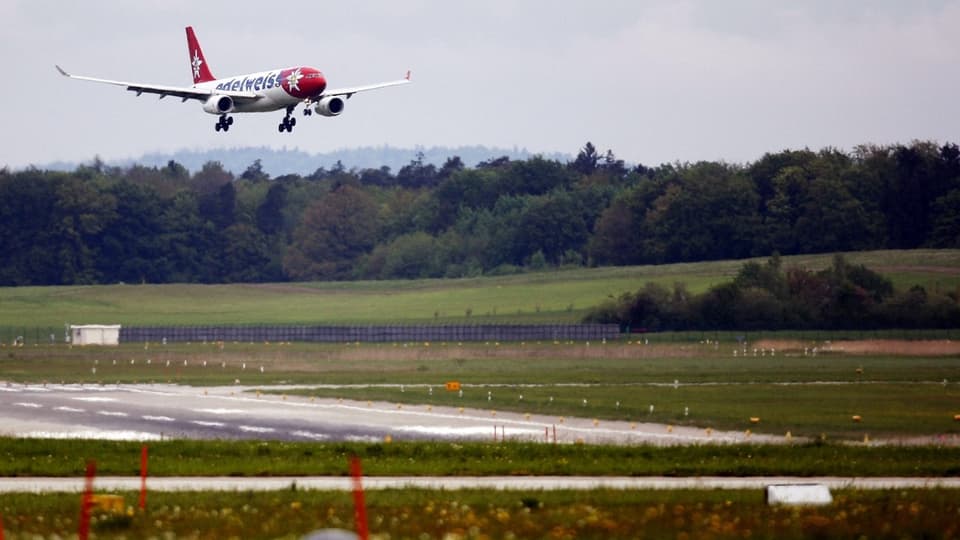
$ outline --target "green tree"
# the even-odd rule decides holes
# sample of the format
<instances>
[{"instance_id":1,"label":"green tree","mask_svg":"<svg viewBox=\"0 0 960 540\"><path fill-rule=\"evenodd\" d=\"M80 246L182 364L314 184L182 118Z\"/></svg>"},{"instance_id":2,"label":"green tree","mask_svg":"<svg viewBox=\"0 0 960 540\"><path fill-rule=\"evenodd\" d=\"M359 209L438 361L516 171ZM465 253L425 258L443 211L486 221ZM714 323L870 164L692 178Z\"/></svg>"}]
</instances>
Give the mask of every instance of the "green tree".
<instances>
[{"instance_id":1,"label":"green tree","mask_svg":"<svg viewBox=\"0 0 960 540\"><path fill-rule=\"evenodd\" d=\"M345 184L313 204L306 211L302 221L293 234L293 241L285 256L283 265L285 274L294 280L323 279L345 279L351 277L355 263L375 246L378 227L378 209L371 197L363 191Z\"/></svg>"},{"instance_id":2,"label":"green tree","mask_svg":"<svg viewBox=\"0 0 960 540\"><path fill-rule=\"evenodd\" d=\"M58 284L93 284L99 282L101 276L97 269L97 259L100 249L101 233L108 223L115 218L116 198L100 191L91 183L72 177L62 182L57 186L55 195L53 233L54 244L53 253L59 272Z\"/></svg>"},{"instance_id":3,"label":"green tree","mask_svg":"<svg viewBox=\"0 0 960 540\"><path fill-rule=\"evenodd\" d=\"M399 170L396 177L397 181L402 187L409 188L435 187L439 179L436 168L433 164L424 163L424 153L418 152L415 158L410 163Z\"/></svg>"},{"instance_id":4,"label":"green tree","mask_svg":"<svg viewBox=\"0 0 960 540\"><path fill-rule=\"evenodd\" d=\"M284 210L286 205L287 189L283 183L279 181L274 181L268 190L261 204L257 207L256 214L256 223L258 228L263 234L270 235L277 235L285 230L284 221Z\"/></svg>"},{"instance_id":5,"label":"green tree","mask_svg":"<svg viewBox=\"0 0 960 540\"><path fill-rule=\"evenodd\" d=\"M378 277L385 278L414 279L432 277L443 277L444 271L439 256L436 240L425 232L417 232L401 236L392 241L389 245L379 246L375 251L382 249L383 262Z\"/></svg>"},{"instance_id":6,"label":"green tree","mask_svg":"<svg viewBox=\"0 0 960 540\"><path fill-rule=\"evenodd\" d=\"M35 170L26 171L0 176L0 236L3 240L3 262L0 266L0 286L46 285L62 283L59 269L51 254L58 240L54 232L54 225L57 219L55 212L57 186L64 175L57 173L45 173Z\"/></svg>"},{"instance_id":7,"label":"green tree","mask_svg":"<svg viewBox=\"0 0 960 540\"><path fill-rule=\"evenodd\" d=\"M932 230L927 242L931 247L944 248L960 248L960 187L937 199L933 204L932 220Z\"/></svg>"},{"instance_id":8,"label":"green tree","mask_svg":"<svg viewBox=\"0 0 960 540\"><path fill-rule=\"evenodd\" d=\"M530 198L527 206L521 215L514 234L514 249L512 260L513 264L521 264L536 252L541 251L550 263L562 264L562 255L569 250L579 252L586 243L588 232L578 201L567 191L559 191L543 196Z\"/></svg>"},{"instance_id":9,"label":"green tree","mask_svg":"<svg viewBox=\"0 0 960 540\"><path fill-rule=\"evenodd\" d=\"M106 191L116 202L114 217L106 223L100 233L100 247L96 264L101 280L108 283L119 282L137 283L141 282L160 283L168 281L169 277L163 263L165 259L159 240L163 232L162 214L168 202L159 198L155 190L145 185L139 185L126 182L120 182L108 187Z\"/></svg>"},{"instance_id":10,"label":"green tree","mask_svg":"<svg viewBox=\"0 0 960 540\"><path fill-rule=\"evenodd\" d=\"M757 196L750 182L734 168L725 164L699 163L680 170L681 181L668 186L665 192L655 201L645 217L646 237L644 241L645 250L657 262L712 260L727 258L742 258L753 254L756 248L755 238L759 223L757 208Z\"/></svg>"},{"instance_id":11,"label":"green tree","mask_svg":"<svg viewBox=\"0 0 960 540\"><path fill-rule=\"evenodd\" d=\"M270 278L269 266L271 261L270 251L265 237L261 231L247 224L234 224L223 231L221 248L217 259L219 270L219 282L254 282L263 281Z\"/></svg>"},{"instance_id":12,"label":"green tree","mask_svg":"<svg viewBox=\"0 0 960 540\"><path fill-rule=\"evenodd\" d=\"M590 238L587 249L590 258L600 264L627 265L637 260L635 231L637 226L634 220L634 213L625 200L617 200L605 209L596 223L594 233Z\"/></svg>"},{"instance_id":13,"label":"green tree","mask_svg":"<svg viewBox=\"0 0 960 540\"><path fill-rule=\"evenodd\" d=\"M241 179L251 181L251 182L266 181L271 177L263 170L261 160L258 158L249 166L247 168L241 176Z\"/></svg>"},{"instance_id":14,"label":"green tree","mask_svg":"<svg viewBox=\"0 0 960 540\"><path fill-rule=\"evenodd\" d=\"M570 169L584 176L589 176L595 172L600 161L600 157L596 148L589 140L582 149L578 153L575 159L569 166Z\"/></svg>"},{"instance_id":15,"label":"green tree","mask_svg":"<svg viewBox=\"0 0 960 540\"><path fill-rule=\"evenodd\" d=\"M200 216L198 197L195 193L184 191L177 194L163 211L162 220L162 233L159 239L161 257L157 264L164 269L164 275L172 282L195 282L212 283L220 281L219 265L217 259L222 243L219 233L213 225Z\"/></svg>"}]
</instances>

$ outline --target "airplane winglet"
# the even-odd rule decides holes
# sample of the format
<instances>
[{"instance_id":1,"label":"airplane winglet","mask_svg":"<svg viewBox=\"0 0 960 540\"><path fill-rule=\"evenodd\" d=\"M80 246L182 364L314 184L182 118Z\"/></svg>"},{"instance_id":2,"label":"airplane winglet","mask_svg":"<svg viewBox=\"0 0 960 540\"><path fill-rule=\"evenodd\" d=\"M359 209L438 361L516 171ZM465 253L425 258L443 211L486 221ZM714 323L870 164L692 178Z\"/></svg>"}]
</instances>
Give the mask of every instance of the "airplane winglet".
<instances>
[{"instance_id":1,"label":"airplane winglet","mask_svg":"<svg viewBox=\"0 0 960 540\"><path fill-rule=\"evenodd\" d=\"M64 70L58 65L55 64L56 69L58 70L61 75L68 77L71 75Z\"/></svg>"},{"instance_id":2,"label":"airplane winglet","mask_svg":"<svg viewBox=\"0 0 960 540\"><path fill-rule=\"evenodd\" d=\"M405 80L410 81L411 79L411 70L407 70L405 78Z\"/></svg>"}]
</instances>

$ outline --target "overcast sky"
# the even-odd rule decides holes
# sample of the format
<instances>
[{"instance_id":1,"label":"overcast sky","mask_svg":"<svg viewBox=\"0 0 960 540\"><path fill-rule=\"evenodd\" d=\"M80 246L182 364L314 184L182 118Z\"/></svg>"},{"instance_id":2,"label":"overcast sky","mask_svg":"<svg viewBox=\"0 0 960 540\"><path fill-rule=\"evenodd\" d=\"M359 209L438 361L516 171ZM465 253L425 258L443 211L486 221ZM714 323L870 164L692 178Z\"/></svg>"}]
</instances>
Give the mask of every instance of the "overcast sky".
<instances>
[{"instance_id":1,"label":"overcast sky","mask_svg":"<svg viewBox=\"0 0 960 540\"><path fill-rule=\"evenodd\" d=\"M0 165L15 167L61 160L118 159L154 151L249 146L295 147L311 152L384 144L399 147L478 144L575 153L587 139L629 161L653 164L672 161L721 160L747 163L772 150L832 146L847 150L858 144L960 139L960 0L738 0L512 1L378 0L269 2L172 0L109 1L5 0L0 1L0 57L3 67ZM56 74L55 63L79 75L189 87L191 80L183 29L193 24L214 75L220 77L295 65L321 68L332 88L395 79L411 68L415 84L355 95L339 118L303 117L292 134L276 132L283 112L239 115L229 134L214 132L215 116L202 112L199 102L132 94L122 88L70 80Z\"/></svg>"}]
</instances>

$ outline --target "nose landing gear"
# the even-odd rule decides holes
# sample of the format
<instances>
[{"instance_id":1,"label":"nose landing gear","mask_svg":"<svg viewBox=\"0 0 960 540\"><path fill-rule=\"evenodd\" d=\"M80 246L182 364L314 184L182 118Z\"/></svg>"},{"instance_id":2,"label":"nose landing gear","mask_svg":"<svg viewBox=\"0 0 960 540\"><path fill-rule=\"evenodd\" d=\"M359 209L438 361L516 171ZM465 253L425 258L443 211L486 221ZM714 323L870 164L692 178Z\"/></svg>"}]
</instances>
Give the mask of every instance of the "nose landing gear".
<instances>
[{"instance_id":1,"label":"nose landing gear","mask_svg":"<svg viewBox=\"0 0 960 540\"><path fill-rule=\"evenodd\" d=\"M228 131L230 126L234 123L234 119L225 114L221 114L215 126L215 131L219 132L221 130L225 132Z\"/></svg>"},{"instance_id":2,"label":"nose landing gear","mask_svg":"<svg viewBox=\"0 0 960 540\"><path fill-rule=\"evenodd\" d=\"M293 105L286 108L286 114L281 122L278 127L278 131L281 133L285 131L292 132L293 127L296 125L296 118L292 117L291 115L294 109Z\"/></svg>"}]
</instances>

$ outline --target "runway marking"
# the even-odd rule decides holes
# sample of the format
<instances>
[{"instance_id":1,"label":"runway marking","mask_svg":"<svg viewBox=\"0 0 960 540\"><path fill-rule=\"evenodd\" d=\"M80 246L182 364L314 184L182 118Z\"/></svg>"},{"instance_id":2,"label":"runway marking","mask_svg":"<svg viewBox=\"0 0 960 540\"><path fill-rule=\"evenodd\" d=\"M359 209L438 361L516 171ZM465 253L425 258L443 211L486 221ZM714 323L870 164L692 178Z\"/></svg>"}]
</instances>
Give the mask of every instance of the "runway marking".
<instances>
[{"instance_id":1,"label":"runway marking","mask_svg":"<svg viewBox=\"0 0 960 540\"><path fill-rule=\"evenodd\" d=\"M194 420L190 423L206 427L224 427L225 425L224 423L220 422L202 421L198 420Z\"/></svg>"},{"instance_id":2,"label":"runway marking","mask_svg":"<svg viewBox=\"0 0 960 540\"><path fill-rule=\"evenodd\" d=\"M47 431L26 432L22 436L33 438L66 439L95 439L99 440L134 441L161 440L160 434L132 431L88 430L86 431L67 431L63 432Z\"/></svg>"},{"instance_id":3,"label":"runway marking","mask_svg":"<svg viewBox=\"0 0 960 540\"><path fill-rule=\"evenodd\" d=\"M248 432L263 433L268 433L276 431L274 428L255 426L240 425L239 428L242 431Z\"/></svg>"},{"instance_id":4,"label":"runway marking","mask_svg":"<svg viewBox=\"0 0 960 540\"><path fill-rule=\"evenodd\" d=\"M85 410L84 409L74 408L66 406L59 406L61 407L57 407L53 410L68 412L85 412Z\"/></svg>"},{"instance_id":5,"label":"runway marking","mask_svg":"<svg viewBox=\"0 0 960 540\"><path fill-rule=\"evenodd\" d=\"M241 414L246 413L249 411L238 409L233 409L218 408L214 409L199 409L195 412L201 412L213 414L227 415L232 414Z\"/></svg>"},{"instance_id":6,"label":"runway marking","mask_svg":"<svg viewBox=\"0 0 960 540\"><path fill-rule=\"evenodd\" d=\"M29 408L41 408L44 406L43 405L35 403L29 402L17 402L12 405Z\"/></svg>"},{"instance_id":7,"label":"runway marking","mask_svg":"<svg viewBox=\"0 0 960 540\"><path fill-rule=\"evenodd\" d=\"M107 416L123 417L127 417L129 415L128 414L124 412L114 411L97 411L97 414Z\"/></svg>"},{"instance_id":8,"label":"runway marking","mask_svg":"<svg viewBox=\"0 0 960 540\"><path fill-rule=\"evenodd\" d=\"M166 416L160 416L144 415L141 417L145 420L151 421L172 422L176 419Z\"/></svg>"},{"instance_id":9,"label":"runway marking","mask_svg":"<svg viewBox=\"0 0 960 540\"><path fill-rule=\"evenodd\" d=\"M124 391L132 393L138 393L151 395L170 396L181 395L181 394L156 390L139 388L132 387L128 386L124 386L123 389Z\"/></svg>"},{"instance_id":10,"label":"runway marking","mask_svg":"<svg viewBox=\"0 0 960 540\"><path fill-rule=\"evenodd\" d=\"M397 426L393 429L401 431L435 435L470 436L483 435L488 435L491 431L490 426L432 426L411 425L407 426ZM511 427L505 427L506 436L534 436L543 437L543 430L522 429Z\"/></svg>"},{"instance_id":11,"label":"runway marking","mask_svg":"<svg viewBox=\"0 0 960 540\"><path fill-rule=\"evenodd\" d=\"M77 397L72 399L82 401L89 402L113 402L118 401L114 398L94 396L88 396L84 397Z\"/></svg>"},{"instance_id":12,"label":"runway marking","mask_svg":"<svg viewBox=\"0 0 960 540\"><path fill-rule=\"evenodd\" d=\"M291 432L292 436L307 438L317 440L322 440L329 439L329 435L321 434L301 430Z\"/></svg>"}]
</instances>

